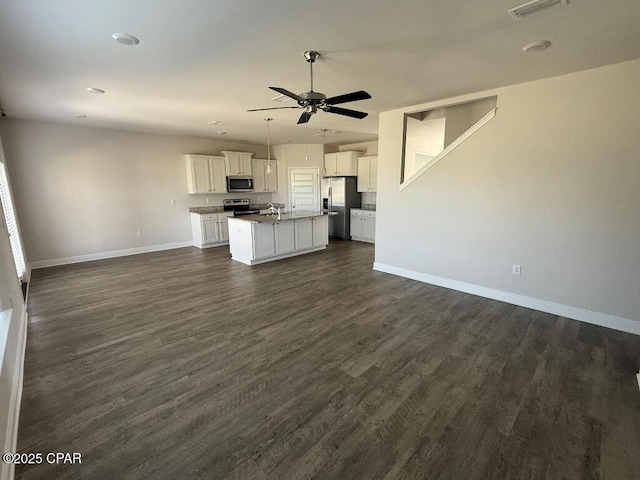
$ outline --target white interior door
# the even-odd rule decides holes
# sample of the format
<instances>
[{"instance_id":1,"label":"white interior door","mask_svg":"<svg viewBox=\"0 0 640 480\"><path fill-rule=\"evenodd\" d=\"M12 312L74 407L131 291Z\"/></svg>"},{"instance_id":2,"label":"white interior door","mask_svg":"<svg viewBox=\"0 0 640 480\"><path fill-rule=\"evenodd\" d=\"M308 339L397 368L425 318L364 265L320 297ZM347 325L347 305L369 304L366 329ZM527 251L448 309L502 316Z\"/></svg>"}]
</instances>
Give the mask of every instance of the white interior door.
<instances>
[{"instance_id":1,"label":"white interior door","mask_svg":"<svg viewBox=\"0 0 640 480\"><path fill-rule=\"evenodd\" d=\"M316 211L320 211L320 197L319 170L315 167L307 167L305 168L290 168L290 203L292 211L306 211L304 210Z\"/></svg>"}]
</instances>

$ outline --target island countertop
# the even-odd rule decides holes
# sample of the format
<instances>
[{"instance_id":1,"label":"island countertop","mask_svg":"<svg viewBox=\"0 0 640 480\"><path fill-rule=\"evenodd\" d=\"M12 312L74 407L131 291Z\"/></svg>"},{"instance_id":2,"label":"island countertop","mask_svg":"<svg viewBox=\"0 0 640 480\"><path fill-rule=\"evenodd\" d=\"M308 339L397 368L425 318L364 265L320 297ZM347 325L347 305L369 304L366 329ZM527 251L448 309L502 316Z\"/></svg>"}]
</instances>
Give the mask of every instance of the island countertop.
<instances>
[{"instance_id":1,"label":"island countertop","mask_svg":"<svg viewBox=\"0 0 640 480\"><path fill-rule=\"evenodd\" d=\"M281 213L280 216L273 214L261 214L245 215L237 217L230 217L230 219L258 223L273 223L279 221L285 221L306 218L337 215L337 212L309 211L296 211L294 212Z\"/></svg>"}]
</instances>

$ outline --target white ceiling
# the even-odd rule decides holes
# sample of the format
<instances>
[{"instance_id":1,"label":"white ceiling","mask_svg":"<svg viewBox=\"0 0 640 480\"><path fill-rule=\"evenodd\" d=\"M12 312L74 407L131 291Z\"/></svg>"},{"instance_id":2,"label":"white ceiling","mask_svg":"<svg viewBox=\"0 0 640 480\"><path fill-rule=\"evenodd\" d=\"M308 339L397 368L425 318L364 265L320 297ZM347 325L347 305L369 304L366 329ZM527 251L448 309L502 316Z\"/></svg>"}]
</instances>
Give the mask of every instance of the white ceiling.
<instances>
[{"instance_id":1,"label":"white ceiling","mask_svg":"<svg viewBox=\"0 0 640 480\"><path fill-rule=\"evenodd\" d=\"M325 0L312 2L303 0L58 0L3 0L0 4L0 104L10 118L37 119L131 130L181 134L266 144L265 115L275 119L271 124L272 143L321 143L320 128L343 131L339 134L327 132L327 143L352 143L377 138L378 112L467 93L562 74L640 57L640 2L636 0L571 0L569 5L556 7L515 23L506 11L525 0ZM279 86L298 94L309 90L309 70L301 52L312 48L323 55L314 66L314 89L331 96L362 89L368 91L373 99L341 105L371 114L362 121L319 111L307 125L295 125L301 110L275 110L271 112L245 112L249 109L282 105L269 100L277 94L266 87ZM117 31L136 35L142 43L134 47L119 46L110 36ZM543 52L524 53L521 46L540 39L548 39L554 44ZM86 93L86 86L107 90L104 96ZM221 128L206 124L213 119L226 122ZM78 113L87 115L86 120L72 117ZM223 137L215 133L221 129L229 133Z\"/></svg>"}]
</instances>

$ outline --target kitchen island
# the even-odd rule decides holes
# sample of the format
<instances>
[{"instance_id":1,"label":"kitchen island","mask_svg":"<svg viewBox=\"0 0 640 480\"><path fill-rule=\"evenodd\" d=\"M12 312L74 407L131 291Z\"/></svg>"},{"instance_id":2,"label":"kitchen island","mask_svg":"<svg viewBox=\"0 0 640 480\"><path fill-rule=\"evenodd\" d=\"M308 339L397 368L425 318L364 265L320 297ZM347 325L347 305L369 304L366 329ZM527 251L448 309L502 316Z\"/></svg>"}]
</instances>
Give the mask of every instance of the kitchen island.
<instances>
[{"instance_id":1,"label":"kitchen island","mask_svg":"<svg viewBox=\"0 0 640 480\"><path fill-rule=\"evenodd\" d=\"M324 249L328 244L328 225L327 218L329 214L325 212L300 211L276 215L247 215L239 217L230 217L228 221L229 231L229 242L232 259L247 265L253 265L304 254Z\"/></svg>"}]
</instances>

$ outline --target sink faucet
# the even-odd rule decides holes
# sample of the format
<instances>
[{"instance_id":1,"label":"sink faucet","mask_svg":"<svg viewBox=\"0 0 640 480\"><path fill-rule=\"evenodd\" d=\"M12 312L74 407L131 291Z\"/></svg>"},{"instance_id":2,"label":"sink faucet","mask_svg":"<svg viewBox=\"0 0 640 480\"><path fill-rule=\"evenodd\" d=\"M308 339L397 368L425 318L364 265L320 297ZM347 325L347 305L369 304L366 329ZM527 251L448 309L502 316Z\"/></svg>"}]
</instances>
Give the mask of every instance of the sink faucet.
<instances>
[{"instance_id":1,"label":"sink faucet","mask_svg":"<svg viewBox=\"0 0 640 480\"><path fill-rule=\"evenodd\" d=\"M273 203L268 203L267 205L269 214L278 216L278 220L280 220L280 214L281 214L279 206L278 208L274 207Z\"/></svg>"}]
</instances>

